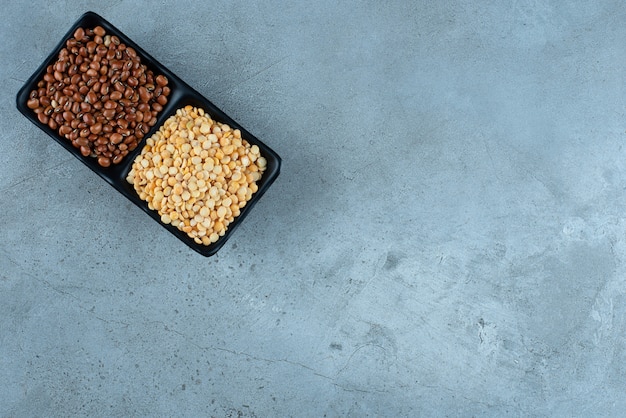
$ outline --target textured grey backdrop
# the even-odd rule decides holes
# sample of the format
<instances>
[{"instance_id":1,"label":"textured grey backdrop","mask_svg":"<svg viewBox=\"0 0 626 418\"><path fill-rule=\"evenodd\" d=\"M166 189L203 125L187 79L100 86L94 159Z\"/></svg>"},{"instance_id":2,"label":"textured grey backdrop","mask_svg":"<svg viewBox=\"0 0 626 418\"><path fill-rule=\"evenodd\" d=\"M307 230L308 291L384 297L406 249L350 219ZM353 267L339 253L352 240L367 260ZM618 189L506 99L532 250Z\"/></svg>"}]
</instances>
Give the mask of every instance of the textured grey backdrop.
<instances>
[{"instance_id":1,"label":"textured grey backdrop","mask_svg":"<svg viewBox=\"0 0 626 418\"><path fill-rule=\"evenodd\" d=\"M626 3L619 1L462 1L322 1L313 2L243 1L2 2L0 61L0 174L0 416L355 416L626 416L626 151L625 94ZM216 257L204 258L191 251L24 118L15 108L15 94L72 24L87 9L99 13L280 154L284 158L283 173Z\"/></svg>"}]
</instances>

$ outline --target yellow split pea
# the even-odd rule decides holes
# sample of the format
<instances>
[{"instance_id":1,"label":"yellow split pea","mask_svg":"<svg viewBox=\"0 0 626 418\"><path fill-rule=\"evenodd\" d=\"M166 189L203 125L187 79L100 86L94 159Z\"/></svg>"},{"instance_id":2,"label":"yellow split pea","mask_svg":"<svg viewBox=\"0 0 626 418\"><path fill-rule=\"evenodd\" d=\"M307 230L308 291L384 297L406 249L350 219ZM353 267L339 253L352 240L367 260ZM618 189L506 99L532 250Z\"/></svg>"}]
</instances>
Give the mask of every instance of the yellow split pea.
<instances>
[{"instance_id":1,"label":"yellow split pea","mask_svg":"<svg viewBox=\"0 0 626 418\"><path fill-rule=\"evenodd\" d=\"M127 177L127 181L132 184L142 200L147 201L149 208L158 212L163 223L172 225L184 232L198 244L208 245L215 242L225 234L227 228L258 189L256 182L261 178L267 163L257 145L251 145L242 137L239 130L215 121L201 108L187 106L176 111L152 137L148 138L141 154L137 156Z\"/></svg>"}]
</instances>

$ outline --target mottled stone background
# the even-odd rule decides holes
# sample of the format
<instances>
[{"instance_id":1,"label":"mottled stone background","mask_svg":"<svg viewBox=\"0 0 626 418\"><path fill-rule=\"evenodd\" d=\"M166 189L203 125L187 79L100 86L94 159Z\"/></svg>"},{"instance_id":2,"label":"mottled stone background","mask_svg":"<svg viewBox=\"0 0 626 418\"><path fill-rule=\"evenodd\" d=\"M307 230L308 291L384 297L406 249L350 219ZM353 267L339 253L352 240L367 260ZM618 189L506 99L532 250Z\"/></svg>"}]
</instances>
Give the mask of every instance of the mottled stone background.
<instances>
[{"instance_id":1,"label":"mottled stone background","mask_svg":"<svg viewBox=\"0 0 626 418\"><path fill-rule=\"evenodd\" d=\"M305 416L626 416L626 121L626 3L619 1L386 1L323 2L236 1L3 2L0 29L0 132L0 416L205 416L228 417ZM205 258L191 251L22 116L15 107L15 94L73 23L87 9L100 13L157 59L279 153L285 162L279 178L216 257Z\"/></svg>"}]
</instances>

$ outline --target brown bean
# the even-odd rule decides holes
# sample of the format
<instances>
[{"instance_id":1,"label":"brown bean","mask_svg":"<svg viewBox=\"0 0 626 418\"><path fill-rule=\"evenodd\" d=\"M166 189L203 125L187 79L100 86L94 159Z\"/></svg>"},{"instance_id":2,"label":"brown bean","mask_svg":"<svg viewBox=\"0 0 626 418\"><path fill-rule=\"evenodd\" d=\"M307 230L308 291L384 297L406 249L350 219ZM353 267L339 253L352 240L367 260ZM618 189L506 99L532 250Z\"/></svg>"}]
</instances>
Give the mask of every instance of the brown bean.
<instances>
[{"instance_id":1,"label":"brown bean","mask_svg":"<svg viewBox=\"0 0 626 418\"><path fill-rule=\"evenodd\" d=\"M136 137L131 135L126 137L123 143L125 144L130 148L132 144L137 142Z\"/></svg>"},{"instance_id":2,"label":"brown bean","mask_svg":"<svg viewBox=\"0 0 626 418\"><path fill-rule=\"evenodd\" d=\"M109 157L101 156L99 157L98 157L97 161L100 166L105 167L105 168L110 166L111 162L110 158Z\"/></svg>"},{"instance_id":3,"label":"brown bean","mask_svg":"<svg viewBox=\"0 0 626 418\"><path fill-rule=\"evenodd\" d=\"M99 44L96 48L96 53L98 57L103 58L101 57L106 57L107 51L108 53L108 48L105 46L101 44Z\"/></svg>"},{"instance_id":4,"label":"brown bean","mask_svg":"<svg viewBox=\"0 0 626 418\"><path fill-rule=\"evenodd\" d=\"M92 105L94 105L97 101L97 96L93 91L89 91L89 92L86 97L86 102Z\"/></svg>"},{"instance_id":5,"label":"brown bean","mask_svg":"<svg viewBox=\"0 0 626 418\"><path fill-rule=\"evenodd\" d=\"M105 145L109 142L107 138L104 136L97 136L97 137L94 142L94 145L99 146Z\"/></svg>"},{"instance_id":6,"label":"brown bean","mask_svg":"<svg viewBox=\"0 0 626 418\"><path fill-rule=\"evenodd\" d=\"M80 27L74 32L74 38L78 41L82 41L85 34L84 28Z\"/></svg>"},{"instance_id":7,"label":"brown bean","mask_svg":"<svg viewBox=\"0 0 626 418\"><path fill-rule=\"evenodd\" d=\"M131 87L136 87L139 83L138 79L132 76L130 76L127 80L127 84Z\"/></svg>"},{"instance_id":8,"label":"brown bean","mask_svg":"<svg viewBox=\"0 0 626 418\"><path fill-rule=\"evenodd\" d=\"M129 122L125 119L123 118L121 118L117 120L117 125L122 129L127 129L128 127Z\"/></svg>"},{"instance_id":9,"label":"brown bean","mask_svg":"<svg viewBox=\"0 0 626 418\"><path fill-rule=\"evenodd\" d=\"M124 137L123 143L127 145L136 140L136 137L133 135L129 135L131 134L124 136Z\"/></svg>"},{"instance_id":10,"label":"brown bean","mask_svg":"<svg viewBox=\"0 0 626 418\"><path fill-rule=\"evenodd\" d=\"M86 124L90 126L94 124L95 123L95 119L93 115L90 113L84 113L82 119Z\"/></svg>"},{"instance_id":11,"label":"brown bean","mask_svg":"<svg viewBox=\"0 0 626 418\"><path fill-rule=\"evenodd\" d=\"M107 100L104 104L104 108L107 109L115 109L117 106L116 102L111 100Z\"/></svg>"},{"instance_id":12,"label":"brown bean","mask_svg":"<svg viewBox=\"0 0 626 418\"><path fill-rule=\"evenodd\" d=\"M72 121L74 118L74 114L73 114L69 111L65 111L62 113L64 121Z\"/></svg>"},{"instance_id":13,"label":"brown bean","mask_svg":"<svg viewBox=\"0 0 626 418\"><path fill-rule=\"evenodd\" d=\"M53 119L52 118L48 121L48 125L51 129L56 130L57 130L58 126L57 122Z\"/></svg>"},{"instance_id":14,"label":"brown bean","mask_svg":"<svg viewBox=\"0 0 626 418\"><path fill-rule=\"evenodd\" d=\"M70 126L66 125L62 125L59 129L59 134L63 136L65 136L69 134L72 130Z\"/></svg>"},{"instance_id":15,"label":"brown bean","mask_svg":"<svg viewBox=\"0 0 626 418\"><path fill-rule=\"evenodd\" d=\"M48 114L47 116L44 112L42 112L38 114L38 118L39 122L44 123L42 124L47 124L49 120Z\"/></svg>"},{"instance_id":16,"label":"brown bean","mask_svg":"<svg viewBox=\"0 0 626 418\"><path fill-rule=\"evenodd\" d=\"M39 107L40 104L38 99L36 98L32 98L27 101L27 107L31 109L35 109Z\"/></svg>"},{"instance_id":17,"label":"brown bean","mask_svg":"<svg viewBox=\"0 0 626 418\"><path fill-rule=\"evenodd\" d=\"M123 160L124 156L120 154L116 154L113 158L113 160L112 161L114 165L117 164L118 164Z\"/></svg>"},{"instance_id":18,"label":"brown bean","mask_svg":"<svg viewBox=\"0 0 626 418\"><path fill-rule=\"evenodd\" d=\"M135 92L134 91L131 87L127 87L124 92L124 98L130 100L133 96Z\"/></svg>"},{"instance_id":19,"label":"brown bean","mask_svg":"<svg viewBox=\"0 0 626 418\"><path fill-rule=\"evenodd\" d=\"M137 54L135 50L131 47L127 47L125 50L127 55L132 59L136 58L137 56Z\"/></svg>"},{"instance_id":20,"label":"brown bean","mask_svg":"<svg viewBox=\"0 0 626 418\"><path fill-rule=\"evenodd\" d=\"M102 123L98 122L98 123L93 124L89 129L91 133L95 134L99 134L101 132L102 128Z\"/></svg>"},{"instance_id":21,"label":"brown bean","mask_svg":"<svg viewBox=\"0 0 626 418\"><path fill-rule=\"evenodd\" d=\"M87 53L92 54L95 52L97 45L94 41L91 41L86 44Z\"/></svg>"},{"instance_id":22,"label":"brown bean","mask_svg":"<svg viewBox=\"0 0 626 418\"><path fill-rule=\"evenodd\" d=\"M105 29L100 26L97 26L93 28L93 33L98 36L102 37L105 36L106 32Z\"/></svg>"},{"instance_id":23,"label":"brown bean","mask_svg":"<svg viewBox=\"0 0 626 418\"><path fill-rule=\"evenodd\" d=\"M80 153L85 157L86 157L90 156L91 152L91 149L87 146L80 146Z\"/></svg>"},{"instance_id":24,"label":"brown bean","mask_svg":"<svg viewBox=\"0 0 626 418\"><path fill-rule=\"evenodd\" d=\"M85 102L81 102L80 105L80 109L81 111L86 113L91 111L91 106L89 103Z\"/></svg>"},{"instance_id":25,"label":"brown bean","mask_svg":"<svg viewBox=\"0 0 626 418\"><path fill-rule=\"evenodd\" d=\"M87 137L78 137L74 142L76 145L81 146L88 146L90 142Z\"/></svg>"},{"instance_id":26,"label":"brown bean","mask_svg":"<svg viewBox=\"0 0 626 418\"><path fill-rule=\"evenodd\" d=\"M102 111L103 116L108 120L110 120L114 118L116 113L115 109L106 109Z\"/></svg>"},{"instance_id":27,"label":"brown bean","mask_svg":"<svg viewBox=\"0 0 626 418\"><path fill-rule=\"evenodd\" d=\"M155 80L158 85L162 87L167 85L168 83L168 79L163 75L158 75Z\"/></svg>"},{"instance_id":28,"label":"brown bean","mask_svg":"<svg viewBox=\"0 0 626 418\"><path fill-rule=\"evenodd\" d=\"M119 104L124 107L130 107L132 105L132 101L126 98L124 98L119 100Z\"/></svg>"},{"instance_id":29,"label":"brown bean","mask_svg":"<svg viewBox=\"0 0 626 418\"><path fill-rule=\"evenodd\" d=\"M162 94L157 99L157 101L160 105L165 106L167 104L168 100L166 95Z\"/></svg>"},{"instance_id":30,"label":"brown bean","mask_svg":"<svg viewBox=\"0 0 626 418\"><path fill-rule=\"evenodd\" d=\"M123 138L123 137L121 134L117 133L112 133L109 139L112 144L116 144L116 145L122 142Z\"/></svg>"},{"instance_id":31,"label":"brown bean","mask_svg":"<svg viewBox=\"0 0 626 418\"><path fill-rule=\"evenodd\" d=\"M143 86L140 86L138 90L139 96L141 102L146 103L150 100L151 96L151 95L147 89Z\"/></svg>"},{"instance_id":32,"label":"brown bean","mask_svg":"<svg viewBox=\"0 0 626 418\"><path fill-rule=\"evenodd\" d=\"M120 100L123 96L124 95L120 92L116 90L112 92L111 93L109 99L115 101L116 101Z\"/></svg>"},{"instance_id":33,"label":"brown bean","mask_svg":"<svg viewBox=\"0 0 626 418\"><path fill-rule=\"evenodd\" d=\"M152 105L152 109L157 112L161 112L163 109L162 105L157 102L154 102Z\"/></svg>"},{"instance_id":34,"label":"brown bean","mask_svg":"<svg viewBox=\"0 0 626 418\"><path fill-rule=\"evenodd\" d=\"M123 66L123 62L119 60L109 58L109 65L111 68L112 69L116 71L121 70Z\"/></svg>"}]
</instances>

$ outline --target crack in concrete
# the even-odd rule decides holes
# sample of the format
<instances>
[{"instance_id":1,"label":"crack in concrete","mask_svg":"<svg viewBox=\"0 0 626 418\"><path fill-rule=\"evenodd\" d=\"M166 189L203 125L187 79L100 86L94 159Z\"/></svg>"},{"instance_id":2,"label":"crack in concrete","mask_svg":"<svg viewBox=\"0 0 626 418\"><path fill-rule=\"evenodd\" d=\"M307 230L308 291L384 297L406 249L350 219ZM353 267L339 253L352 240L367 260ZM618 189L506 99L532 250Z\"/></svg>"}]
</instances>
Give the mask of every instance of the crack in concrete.
<instances>
[{"instance_id":1,"label":"crack in concrete","mask_svg":"<svg viewBox=\"0 0 626 418\"><path fill-rule=\"evenodd\" d=\"M23 178L12 184L10 184L1 190L0 189L0 193L4 193L32 179L42 177L43 174L60 166L67 164L67 162L73 160L70 158L68 158L50 167L47 167L30 176Z\"/></svg>"},{"instance_id":2,"label":"crack in concrete","mask_svg":"<svg viewBox=\"0 0 626 418\"><path fill-rule=\"evenodd\" d=\"M200 345L185 334L177 330L170 327L162 321L151 321L163 326L164 330L178 335L190 344L199 349L205 351L210 351L208 350L225 352L237 356L242 356L255 361L271 363L284 363L310 371L314 375L329 381L334 386L342 390L350 392L369 393L385 393L388 391L372 390L366 390L355 388L351 388L340 384L335 381L340 372L347 367L347 364L337 373L335 377L328 376L319 372L313 368L301 363L286 359L274 359L261 357L242 351L236 351L221 347ZM355 352L364 347L359 347ZM374 344L366 344L370 346ZM353 353L350 358L355 354Z\"/></svg>"},{"instance_id":3,"label":"crack in concrete","mask_svg":"<svg viewBox=\"0 0 626 418\"><path fill-rule=\"evenodd\" d=\"M131 325L125 322L103 318L94 313L93 309L88 309L83 306L83 301L75 295L71 293L58 288L47 280L39 278L25 270L20 263L14 260L4 251L3 251L5 258L13 264L24 274L28 277L44 285L53 291L61 295L66 296L77 301L77 307L83 311L87 312L91 316L103 322L110 324L119 324L127 327Z\"/></svg>"}]
</instances>

